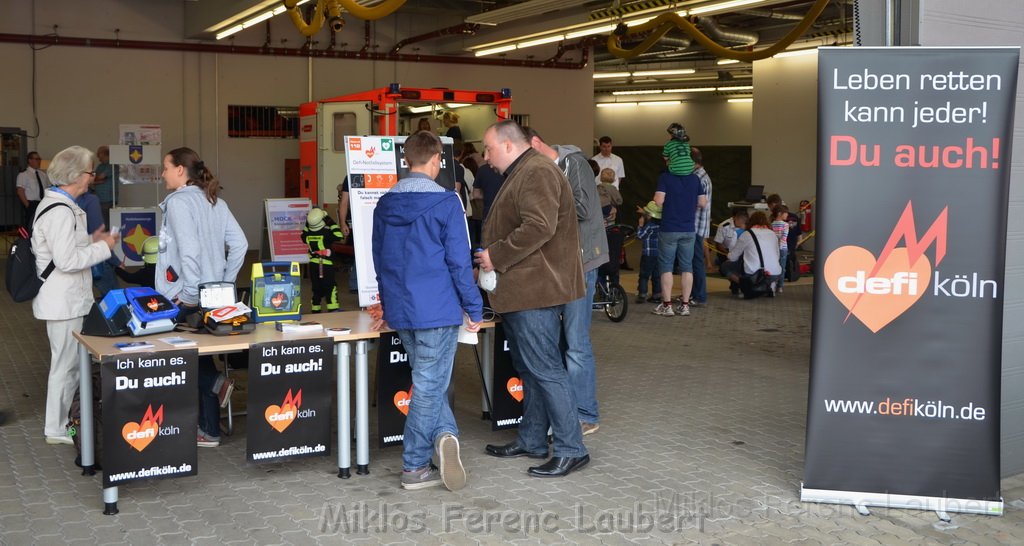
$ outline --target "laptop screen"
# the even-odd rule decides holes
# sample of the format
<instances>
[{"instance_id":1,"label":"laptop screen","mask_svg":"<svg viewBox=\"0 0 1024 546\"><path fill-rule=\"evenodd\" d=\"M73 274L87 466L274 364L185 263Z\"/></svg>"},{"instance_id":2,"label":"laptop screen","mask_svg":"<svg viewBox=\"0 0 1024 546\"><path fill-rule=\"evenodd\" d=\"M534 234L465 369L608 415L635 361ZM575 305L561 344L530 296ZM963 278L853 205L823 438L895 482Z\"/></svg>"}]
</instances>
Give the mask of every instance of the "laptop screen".
<instances>
[{"instance_id":1,"label":"laptop screen","mask_svg":"<svg viewBox=\"0 0 1024 546\"><path fill-rule=\"evenodd\" d=\"M756 203L760 202L763 196L764 185L751 185L748 189L744 201L750 203Z\"/></svg>"}]
</instances>

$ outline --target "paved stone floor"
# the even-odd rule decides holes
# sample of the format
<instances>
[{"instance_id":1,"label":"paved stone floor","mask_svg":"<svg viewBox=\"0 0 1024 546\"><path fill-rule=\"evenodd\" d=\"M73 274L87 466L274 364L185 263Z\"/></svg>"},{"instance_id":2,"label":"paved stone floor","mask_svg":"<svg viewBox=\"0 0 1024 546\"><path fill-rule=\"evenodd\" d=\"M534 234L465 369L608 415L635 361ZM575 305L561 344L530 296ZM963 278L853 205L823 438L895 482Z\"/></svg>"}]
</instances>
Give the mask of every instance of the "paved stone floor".
<instances>
[{"instance_id":1,"label":"paved stone floor","mask_svg":"<svg viewBox=\"0 0 1024 546\"><path fill-rule=\"evenodd\" d=\"M260 466L245 464L245 419L219 449L200 449L197 477L136 483L120 488L120 515L102 516L100 477L83 477L73 463L73 447L45 445L41 434L48 360L44 324L32 319L29 304L14 304L0 293L0 407L13 414L13 421L0 428L0 544L308 544L312 543L503 544L1024 544L1024 474L1002 481L1007 513L1002 517L954 515L951 524L941 524L931 512L875 509L865 518L849 507L799 503L804 441L812 286L804 280L776 300L736 301L716 282L709 306L684 319L650 315L651 304L631 305L627 320L616 325L596 312L593 330L602 418L600 431L585 439L594 462L565 480L538 480L524 474L529 460L496 460L483 454L484 444L512 440L514 431L493 432L480 418L479 377L470 352L460 349L456 375L456 415L461 428L464 462L470 473L469 486L455 494L437 488L408 493L399 489L400 448L371 449L371 475L338 480L334 457ZM626 273L623 284L634 291L635 278Z\"/></svg>"}]
</instances>

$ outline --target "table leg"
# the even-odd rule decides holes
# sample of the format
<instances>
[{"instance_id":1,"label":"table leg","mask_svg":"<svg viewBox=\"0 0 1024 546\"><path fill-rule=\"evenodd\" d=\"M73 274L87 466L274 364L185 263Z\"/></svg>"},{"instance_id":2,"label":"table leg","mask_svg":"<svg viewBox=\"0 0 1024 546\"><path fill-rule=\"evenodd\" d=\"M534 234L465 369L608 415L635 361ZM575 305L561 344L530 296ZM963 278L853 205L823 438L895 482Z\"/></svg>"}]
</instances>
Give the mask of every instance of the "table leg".
<instances>
[{"instance_id":1,"label":"table leg","mask_svg":"<svg viewBox=\"0 0 1024 546\"><path fill-rule=\"evenodd\" d=\"M351 462L351 396L350 375L351 345L347 342L337 343L337 388L338 444L338 464L339 468L338 477L344 479L350 478Z\"/></svg>"},{"instance_id":2,"label":"table leg","mask_svg":"<svg viewBox=\"0 0 1024 546\"><path fill-rule=\"evenodd\" d=\"M81 457L82 475L90 476L95 475L95 439L96 435L92 401L93 397L92 388L91 357L87 349L79 344L80 387L80 414L81 422L79 431L79 438L81 449Z\"/></svg>"},{"instance_id":3,"label":"table leg","mask_svg":"<svg viewBox=\"0 0 1024 546\"><path fill-rule=\"evenodd\" d=\"M363 475L369 473L369 430L368 379L368 349L366 340L358 340L356 346L356 393L355 397L356 411L356 452L357 474Z\"/></svg>"},{"instance_id":4,"label":"table leg","mask_svg":"<svg viewBox=\"0 0 1024 546\"><path fill-rule=\"evenodd\" d=\"M482 329L483 339L481 349L483 353L481 357L483 378L484 383L481 402L482 408L482 420L491 420L491 408L489 406L489 400L493 400L493 378L494 364L493 360L494 350L494 328Z\"/></svg>"}]
</instances>

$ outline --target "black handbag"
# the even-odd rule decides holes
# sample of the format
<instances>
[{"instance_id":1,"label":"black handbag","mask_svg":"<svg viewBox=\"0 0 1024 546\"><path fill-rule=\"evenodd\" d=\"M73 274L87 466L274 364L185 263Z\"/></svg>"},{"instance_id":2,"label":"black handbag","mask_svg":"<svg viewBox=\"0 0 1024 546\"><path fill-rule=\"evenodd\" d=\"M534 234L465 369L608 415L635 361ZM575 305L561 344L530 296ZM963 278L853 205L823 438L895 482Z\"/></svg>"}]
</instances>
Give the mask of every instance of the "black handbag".
<instances>
[{"instance_id":1,"label":"black handbag","mask_svg":"<svg viewBox=\"0 0 1024 546\"><path fill-rule=\"evenodd\" d=\"M753 240L757 251L760 263L760 267L753 275L740 277L740 289L743 294L745 299L751 299L763 296L774 297L774 290L772 278L765 269L765 265L762 252L757 237L751 229L749 233Z\"/></svg>"}]
</instances>

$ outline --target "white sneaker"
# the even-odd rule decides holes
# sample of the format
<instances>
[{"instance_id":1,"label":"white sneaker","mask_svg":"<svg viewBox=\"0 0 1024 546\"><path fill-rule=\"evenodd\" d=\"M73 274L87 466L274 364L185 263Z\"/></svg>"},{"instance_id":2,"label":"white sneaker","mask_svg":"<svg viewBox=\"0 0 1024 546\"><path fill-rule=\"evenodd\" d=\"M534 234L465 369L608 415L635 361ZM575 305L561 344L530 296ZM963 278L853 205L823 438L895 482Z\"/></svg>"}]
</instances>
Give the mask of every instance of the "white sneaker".
<instances>
[{"instance_id":1,"label":"white sneaker","mask_svg":"<svg viewBox=\"0 0 1024 546\"><path fill-rule=\"evenodd\" d=\"M690 308L688 304L679 304L675 309L675 314L678 316L690 316Z\"/></svg>"},{"instance_id":2,"label":"white sneaker","mask_svg":"<svg viewBox=\"0 0 1024 546\"><path fill-rule=\"evenodd\" d=\"M449 433L444 433L438 438L436 448L438 455L439 468L441 480L447 489L451 491L455 491L463 488L466 484L466 472L460 458L460 448L458 440L455 436Z\"/></svg>"},{"instance_id":3,"label":"white sneaker","mask_svg":"<svg viewBox=\"0 0 1024 546\"><path fill-rule=\"evenodd\" d=\"M675 315L671 303L667 304L663 303L659 303L656 307L652 312L653 314L661 316L665 316L670 317Z\"/></svg>"}]
</instances>

